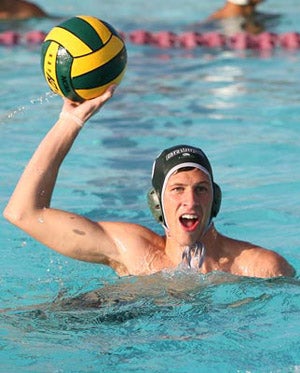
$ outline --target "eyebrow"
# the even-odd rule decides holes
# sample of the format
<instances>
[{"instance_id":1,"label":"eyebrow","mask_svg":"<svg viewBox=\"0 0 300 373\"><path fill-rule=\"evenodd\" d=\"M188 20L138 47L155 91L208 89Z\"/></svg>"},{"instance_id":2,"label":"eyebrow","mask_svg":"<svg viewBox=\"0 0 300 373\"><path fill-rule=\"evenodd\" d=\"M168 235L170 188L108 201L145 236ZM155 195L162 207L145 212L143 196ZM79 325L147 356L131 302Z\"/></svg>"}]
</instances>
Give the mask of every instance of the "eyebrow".
<instances>
[{"instance_id":1,"label":"eyebrow","mask_svg":"<svg viewBox=\"0 0 300 373\"><path fill-rule=\"evenodd\" d=\"M168 187L180 186L184 186L188 184L184 182L175 182L177 181L169 183ZM195 185L208 184L209 186L210 182L207 180L202 180L204 181L200 181L196 183L195 184Z\"/></svg>"}]
</instances>

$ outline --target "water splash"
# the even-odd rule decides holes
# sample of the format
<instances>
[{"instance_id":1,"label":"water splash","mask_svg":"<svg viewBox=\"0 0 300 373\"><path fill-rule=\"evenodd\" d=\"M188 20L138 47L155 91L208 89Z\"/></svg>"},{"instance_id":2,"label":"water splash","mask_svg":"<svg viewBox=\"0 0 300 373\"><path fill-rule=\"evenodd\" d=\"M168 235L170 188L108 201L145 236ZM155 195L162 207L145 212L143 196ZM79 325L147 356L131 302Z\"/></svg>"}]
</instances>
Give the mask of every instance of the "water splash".
<instances>
[{"instance_id":1,"label":"water splash","mask_svg":"<svg viewBox=\"0 0 300 373\"><path fill-rule=\"evenodd\" d=\"M38 97L30 99L28 104L24 105L22 105L8 112L7 112L0 116L0 125L5 124L12 120L21 115L23 115L27 112L32 109L32 105L42 104L50 102L52 99L57 97L57 93L56 95L55 93L50 91L45 93Z\"/></svg>"}]
</instances>

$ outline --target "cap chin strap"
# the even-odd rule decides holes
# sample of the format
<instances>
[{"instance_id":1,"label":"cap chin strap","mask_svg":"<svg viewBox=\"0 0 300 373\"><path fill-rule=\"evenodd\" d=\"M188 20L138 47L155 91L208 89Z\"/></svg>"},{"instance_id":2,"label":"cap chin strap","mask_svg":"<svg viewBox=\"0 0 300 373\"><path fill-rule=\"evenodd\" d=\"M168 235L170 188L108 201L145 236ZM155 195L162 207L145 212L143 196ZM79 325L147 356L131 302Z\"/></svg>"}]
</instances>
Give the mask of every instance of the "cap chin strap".
<instances>
[{"instance_id":1,"label":"cap chin strap","mask_svg":"<svg viewBox=\"0 0 300 373\"><path fill-rule=\"evenodd\" d=\"M194 245L190 246L186 246L182 254L182 263L187 264L189 268L191 268L200 269L202 266L204 261L205 255L205 247L203 243L201 242L196 242Z\"/></svg>"}]
</instances>

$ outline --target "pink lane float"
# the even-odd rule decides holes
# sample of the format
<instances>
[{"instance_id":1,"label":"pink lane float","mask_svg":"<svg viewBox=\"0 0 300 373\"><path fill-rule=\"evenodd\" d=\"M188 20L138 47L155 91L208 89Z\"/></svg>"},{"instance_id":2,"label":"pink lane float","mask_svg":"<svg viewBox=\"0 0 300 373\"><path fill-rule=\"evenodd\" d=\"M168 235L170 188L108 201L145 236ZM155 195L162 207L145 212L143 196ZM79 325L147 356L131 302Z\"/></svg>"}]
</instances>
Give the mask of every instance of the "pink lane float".
<instances>
[{"instance_id":1,"label":"pink lane float","mask_svg":"<svg viewBox=\"0 0 300 373\"><path fill-rule=\"evenodd\" d=\"M15 31L7 31L0 33L0 45L5 46L10 46L8 47L19 45L38 45L42 43L45 38L47 34L44 32L36 30L35 30L24 33L19 33Z\"/></svg>"},{"instance_id":2,"label":"pink lane float","mask_svg":"<svg viewBox=\"0 0 300 373\"><path fill-rule=\"evenodd\" d=\"M253 35L246 33L239 33L233 36L226 36L217 32L200 33L194 32L185 32L178 34L168 31L162 31L153 33L146 30L135 30L127 34L123 34L124 38L134 44L143 45L150 45L165 49L168 48L176 48L193 49L198 47L217 48L226 48L239 50L254 49L265 51L271 50L279 47L292 50L300 48L300 34L296 32L290 32L279 34L265 32L258 35Z\"/></svg>"},{"instance_id":3,"label":"pink lane float","mask_svg":"<svg viewBox=\"0 0 300 373\"><path fill-rule=\"evenodd\" d=\"M233 36L226 36L217 32L209 32L205 33L191 32L176 33L169 31L150 32L146 30L141 29L132 31L128 33L120 32L125 41L138 45L148 45L163 49L180 48L192 50L199 47L214 48L225 48L239 50L254 49L264 51L269 51L278 48L282 48L290 50L295 50L300 48L300 33L296 32L288 32L281 34L266 32L257 35L253 35L246 33L239 33ZM10 47L20 45L38 45L42 43L46 35L44 31L35 30L25 33L21 33L14 31L7 31L0 33L0 45Z\"/></svg>"}]
</instances>

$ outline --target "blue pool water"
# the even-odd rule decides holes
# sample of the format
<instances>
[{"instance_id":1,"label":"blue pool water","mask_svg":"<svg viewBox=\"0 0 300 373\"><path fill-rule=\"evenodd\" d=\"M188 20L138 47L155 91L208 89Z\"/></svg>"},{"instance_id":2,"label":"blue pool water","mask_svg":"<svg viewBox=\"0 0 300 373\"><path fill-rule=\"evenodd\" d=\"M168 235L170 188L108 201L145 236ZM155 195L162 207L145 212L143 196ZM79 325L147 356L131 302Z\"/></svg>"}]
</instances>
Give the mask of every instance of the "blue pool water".
<instances>
[{"instance_id":1,"label":"blue pool water","mask_svg":"<svg viewBox=\"0 0 300 373\"><path fill-rule=\"evenodd\" d=\"M222 208L215 225L225 234L250 241L279 252L291 262L298 272L295 278L266 280L233 277L215 273L205 276L187 272L163 273L141 278L120 279L107 267L75 261L56 254L1 219L0 251L1 255L1 309L12 309L0 313L0 372L222 372L300 372L300 366L300 289L300 242L299 238L300 216L300 130L300 51L290 52L278 49L267 55L252 51L242 52L199 48L193 51L156 49L148 46L135 46L128 43L129 64L125 79L112 100L84 129L62 167L52 205L80 213L93 219L135 221L161 232L148 211L145 194L149 187L152 160L162 148L181 142L203 147L209 156L215 171L215 178L223 190ZM39 47L18 46L13 48L0 48L0 78L1 183L0 206L2 211L20 174L37 144L56 119L61 107L61 99L50 93L43 79L39 63ZM152 30L182 30L188 25L205 17L223 2L172 1L145 3L141 1L75 2L70 0L49 2L35 1L53 14L68 16L76 14L94 14L125 31L141 28ZM297 31L300 9L297 0L268 0L260 8L284 14L274 32ZM103 305L96 311L83 305L62 306L62 300L98 289ZM23 30L40 29L47 31L55 21L29 21L20 26Z\"/></svg>"}]
</instances>

